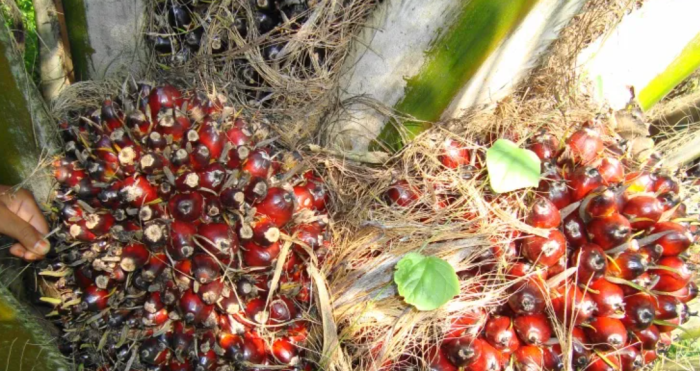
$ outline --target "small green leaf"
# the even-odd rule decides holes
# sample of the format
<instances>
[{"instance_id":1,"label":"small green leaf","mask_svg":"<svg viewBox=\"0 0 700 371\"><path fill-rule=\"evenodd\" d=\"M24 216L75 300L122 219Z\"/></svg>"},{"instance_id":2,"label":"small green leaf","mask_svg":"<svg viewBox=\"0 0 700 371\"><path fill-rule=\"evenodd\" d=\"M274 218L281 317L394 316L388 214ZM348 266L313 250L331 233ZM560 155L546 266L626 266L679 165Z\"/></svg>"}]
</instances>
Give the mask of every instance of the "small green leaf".
<instances>
[{"instance_id":1,"label":"small green leaf","mask_svg":"<svg viewBox=\"0 0 700 371\"><path fill-rule=\"evenodd\" d=\"M417 253L413 252L405 255L397 264L394 280L398 287L398 291L407 303L415 306L418 310L425 311L433 310L441 306L459 293L459 281L453 267L442 259L435 257L427 257Z\"/></svg>"},{"instance_id":2,"label":"small green leaf","mask_svg":"<svg viewBox=\"0 0 700 371\"><path fill-rule=\"evenodd\" d=\"M509 140L503 139L499 139L488 150L486 156L487 168L492 189L498 193L508 192L527 187L534 187L538 186L541 174L540 170L541 162L535 153L529 150L518 148L516 144Z\"/></svg>"}]
</instances>

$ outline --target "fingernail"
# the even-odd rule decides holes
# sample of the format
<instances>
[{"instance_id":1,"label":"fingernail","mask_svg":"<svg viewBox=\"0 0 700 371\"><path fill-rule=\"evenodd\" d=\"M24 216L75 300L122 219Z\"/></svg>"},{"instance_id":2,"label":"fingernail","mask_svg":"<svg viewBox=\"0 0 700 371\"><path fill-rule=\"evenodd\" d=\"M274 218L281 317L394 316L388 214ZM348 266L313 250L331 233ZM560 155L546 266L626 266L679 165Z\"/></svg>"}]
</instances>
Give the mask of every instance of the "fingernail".
<instances>
[{"instance_id":1,"label":"fingernail","mask_svg":"<svg viewBox=\"0 0 700 371\"><path fill-rule=\"evenodd\" d=\"M35 245L33 249L36 253L43 255L46 255L49 251L50 250L50 246L49 242L43 239L40 239Z\"/></svg>"}]
</instances>

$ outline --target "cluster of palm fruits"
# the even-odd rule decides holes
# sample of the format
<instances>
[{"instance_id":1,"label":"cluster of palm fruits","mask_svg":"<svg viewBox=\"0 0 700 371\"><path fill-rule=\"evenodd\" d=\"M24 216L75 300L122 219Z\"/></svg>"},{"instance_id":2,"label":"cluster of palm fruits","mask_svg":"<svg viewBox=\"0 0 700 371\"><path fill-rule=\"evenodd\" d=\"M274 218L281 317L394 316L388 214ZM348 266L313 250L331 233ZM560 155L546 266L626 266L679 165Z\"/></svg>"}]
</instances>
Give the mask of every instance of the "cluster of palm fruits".
<instances>
[{"instance_id":1,"label":"cluster of palm fruits","mask_svg":"<svg viewBox=\"0 0 700 371\"><path fill-rule=\"evenodd\" d=\"M310 261L322 262L330 247L326 208L328 196L325 185L312 172L304 170L298 154L271 147L264 125L248 123L236 115L223 96L212 97L182 92L170 85L154 87L143 84L133 95L117 101L105 99L100 109L73 117L61 125L66 143L64 155L53 163L58 185L55 202L60 230L56 235L57 254L41 275L55 278L51 287L57 302L52 316L63 330L61 348L87 370L156 370L163 371L256 369L298 370L309 367L304 345L314 314L311 280L306 269Z\"/></svg>"},{"instance_id":2,"label":"cluster of palm fruits","mask_svg":"<svg viewBox=\"0 0 700 371\"><path fill-rule=\"evenodd\" d=\"M671 332L689 319L688 303L698 295L688 249L697 241L697 216L689 217L681 200L679 181L655 168L655 156L646 164L635 164L629 158L625 142L604 134L604 128L592 121L584 124L563 142L548 133L540 133L529 139L528 146L542 161L542 181L534 194L524 222L542 232L534 236L510 230L514 242L492 247L480 258L483 263L472 271L457 273L469 277L499 268L506 272L502 276L505 281L513 282L507 303L493 310L479 310L465 313L456 320L439 347L424 352L424 358L432 371L498 371L510 366L522 371L576 369L593 371L638 370L654 362L672 343ZM447 140L440 158L442 165L449 170L472 174L481 167L481 154L454 140ZM420 191L399 180L387 190L386 197L392 203L403 207L414 205L420 198ZM478 217L477 213L468 213L467 220Z\"/></svg>"},{"instance_id":3,"label":"cluster of palm fruits","mask_svg":"<svg viewBox=\"0 0 700 371\"><path fill-rule=\"evenodd\" d=\"M212 27L213 17L210 12L211 3L188 0L155 1L155 28L148 39L163 63L178 65L187 62L203 48L207 48L208 53L221 54L236 46L229 38L229 28L236 30L241 37L245 39L250 34L255 37L273 32L291 32L297 29L306 21L309 11L307 0L245 0L248 6L235 1L231 9L225 13L232 16L227 27ZM262 48L261 52L266 60L274 60L284 45L280 43L272 43ZM242 72L252 82L259 82L252 68ZM247 8L251 10L251 20L247 15Z\"/></svg>"}]
</instances>

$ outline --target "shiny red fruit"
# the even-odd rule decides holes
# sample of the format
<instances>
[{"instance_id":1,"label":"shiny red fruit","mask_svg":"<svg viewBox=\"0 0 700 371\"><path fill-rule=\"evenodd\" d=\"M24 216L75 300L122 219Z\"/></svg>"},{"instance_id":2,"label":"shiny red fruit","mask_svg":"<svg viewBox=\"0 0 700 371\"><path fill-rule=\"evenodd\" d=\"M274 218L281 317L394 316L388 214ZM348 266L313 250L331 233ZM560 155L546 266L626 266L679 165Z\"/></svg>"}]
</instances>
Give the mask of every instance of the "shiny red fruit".
<instances>
[{"instance_id":1,"label":"shiny red fruit","mask_svg":"<svg viewBox=\"0 0 700 371\"><path fill-rule=\"evenodd\" d=\"M613 188L607 188L601 191L597 191L584 201L585 209L585 215L588 219L587 220L597 217L601 217L608 216L615 212L618 212L621 204L621 198Z\"/></svg>"},{"instance_id":2,"label":"shiny red fruit","mask_svg":"<svg viewBox=\"0 0 700 371\"><path fill-rule=\"evenodd\" d=\"M315 179L313 178L308 180L306 186L313 198L314 202L314 208L319 211L324 211L330 197L326 185L319 179Z\"/></svg>"},{"instance_id":3,"label":"shiny red fruit","mask_svg":"<svg viewBox=\"0 0 700 371\"><path fill-rule=\"evenodd\" d=\"M587 371L620 371L620 362L619 357L616 353L607 352L609 353L592 354L589 365L584 369Z\"/></svg>"},{"instance_id":4,"label":"shiny red fruit","mask_svg":"<svg viewBox=\"0 0 700 371\"><path fill-rule=\"evenodd\" d=\"M409 206L415 202L419 197L417 192L406 180L401 180L390 186L390 188L386 191L385 195L389 202L396 205L403 207Z\"/></svg>"},{"instance_id":5,"label":"shiny red fruit","mask_svg":"<svg viewBox=\"0 0 700 371\"><path fill-rule=\"evenodd\" d=\"M183 100L181 94L178 89L170 85L164 85L153 89L152 89L148 97L148 105L152 116L151 120L158 123L158 115L162 110L171 109L177 109L181 107L183 103Z\"/></svg>"},{"instance_id":6,"label":"shiny red fruit","mask_svg":"<svg viewBox=\"0 0 700 371\"><path fill-rule=\"evenodd\" d=\"M603 179L604 183L608 185L624 181L625 177L624 172L624 168L622 164L618 159L610 157L605 157L600 163L597 168Z\"/></svg>"},{"instance_id":7,"label":"shiny red fruit","mask_svg":"<svg viewBox=\"0 0 700 371\"><path fill-rule=\"evenodd\" d=\"M552 330L547 317L543 314L532 314L528 315L520 315L513 320L513 326L521 341L527 344L531 344L538 345L548 341L552 334Z\"/></svg>"},{"instance_id":8,"label":"shiny red fruit","mask_svg":"<svg viewBox=\"0 0 700 371\"><path fill-rule=\"evenodd\" d=\"M211 314L213 310L213 305L207 305L202 301L200 297L191 290L187 290L182 295L179 301L179 307L183 317L186 322L196 325L200 324L205 321Z\"/></svg>"},{"instance_id":9,"label":"shiny red fruit","mask_svg":"<svg viewBox=\"0 0 700 371\"><path fill-rule=\"evenodd\" d=\"M205 119L197 132L199 138L199 142L205 146L209 151L211 158L216 160L220 158L224 145L224 137L222 134L211 120Z\"/></svg>"},{"instance_id":10,"label":"shiny red fruit","mask_svg":"<svg viewBox=\"0 0 700 371\"><path fill-rule=\"evenodd\" d=\"M252 242L244 243L243 250L243 260L246 266L251 267L270 267L280 254L280 247L279 242L274 243L267 247L263 247Z\"/></svg>"},{"instance_id":11,"label":"shiny red fruit","mask_svg":"<svg viewBox=\"0 0 700 371\"><path fill-rule=\"evenodd\" d=\"M651 243L662 246L663 251L662 256L675 256L680 254L688 249L692 243L693 237L685 226L672 222L658 222L649 231L649 235L660 233L668 233Z\"/></svg>"},{"instance_id":12,"label":"shiny red fruit","mask_svg":"<svg viewBox=\"0 0 700 371\"><path fill-rule=\"evenodd\" d=\"M291 220L294 209L293 195L285 190L281 188L274 187L269 189L265 198L257 204L255 206L259 214L266 215L274 222L277 227L281 227L288 223Z\"/></svg>"},{"instance_id":13,"label":"shiny red fruit","mask_svg":"<svg viewBox=\"0 0 700 371\"><path fill-rule=\"evenodd\" d=\"M443 343L442 348L447 358L454 366L461 367L465 367L474 363L481 355L482 349L488 344L483 340L470 337L460 337L462 338L448 339Z\"/></svg>"},{"instance_id":14,"label":"shiny red fruit","mask_svg":"<svg viewBox=\"0 0 700 371\"><path fill-rule=\"evenodd\" d=\"M108 307L109 292L107 290L101 289L93 285L89 285L85 290L82 297L83 302L87 304L87 309L94 312L103 310Z\"/></svg>"},{"instance_id":15,"label":"shiny red fruit","mask_svg":"<svg viewBox=\"0 0 700 371\"><path fill-rule=\"evenodd\" d=\"M582 246L574 252L571 262L572 265L577 267L577 284L586 285L601 278L605 273L608 265L607 262L607 258L603 249L595 244L589 243Z\"/></svg>"},{"instance_id":16,"label":"shiny red fruit","mask_svg":"<svg viewBox=\"0 0 700 371\"><path fill-rule=\"evenodd\" d=\"M645 256L639 253L628 251L626 251L614 258L614 263L609 264L608 269L608 273L612 276L618 277L627 280L633 280L643 274L647 271L647 260Z\"/></svg>"},{"instance_id":17,"label":"shiny red fruit","mask_svg":"<svg viewBox=\"0 0 700 371\"><path fill-rule=\"evenodd\" d=\"M560 214L558 208L548 199L542 197L538 197L533 204L525 222L534 227L548 229L553 228L557 228L561 222Z\"/></svg>"},{"instance_id":18,"label":"shiny red fruit","mask_svg":"<svg viewBox=\"0 0 700 371\"><path fill-rule=\"evenodd\" d=\"M282 338L274 341L271 348L271 352L273 356L277 362L286 365L293 365L298 363L298 358L299 350L292 342L287 339Z\"/></svg>"},{"instance_id":19,"label":"shiny red fruit","mask_svg":"<svg viewBox=\"0 0 700 371\"><path fill-rule=\"evenodd\" d=\"M124 180L120 192L123 199L134 207L140 207L153 201L158 198L157 189L150 184L144 177L132 176L134 177L129 177Z\"/></svg>"},{"instance_id":20,"label":"shiny red fruit","mask_svg":"<svg viewBox=\"0 0 700 371\"><path fill-rule=\"evenodd\" d=\"M247 362L254 364L258 364L262 363L265 358L266 354L266 348L264 339L263 339L256 334L251 332L246 332L244 336L243 350L242 361Z\"/></svg>"},{"instance_id":21,"label":"shiny red fruit","mask_svg":"<svg viewBox=\"0 0 700 371\"><path fill-rule=\"evenodd\" d=\"M511 318L506 316L494 316L487 321L484 330L484 337L491 345L505 354L510 354L520 347L520 342L513 326Z\"/></svg>"},{"instance_id":22,"label":"shiny red fruit","mask_svg":"<svg viewBox=\"0 0 700 371\"><path fill-rule=\"evenodd\" d=\"M573 284L567 284L554 289L550 293L552 303L552 307L557 318L562 323L567 324L571 323L578 325L587 321L592 317L596 308L595 303L590 297Z\"/></svg>"},{"instance_id":23,"label":"shiny red fruit","mask_svg":"<svg viewBox=\"0 0 700 371\"><path fill-rule=\"evenodd\" d=\"M446 139L443 143L442 149L442 153L439 157L440 162L446 167L452 169L456 169L462 166L470 164L470 155L468 150L465 145L454 140L450 139Z\"/></svg>"},{"instance_id":24,"label":"shiny red fruit","mask_svg":"<svg viewBox=\"0 0 700 371\"><path fill-rule=\"evenodd\" d=\"M649 270L649 274L658 276L659 280L653 288L658 291L667 292L671 292L680 290L690 282L692 276L692 272L689 265L682 259L676 256L662 257L657 263L658 268L652 268Z\"/></svg>"},{"instance_id":25,"label":"shiny red fruit","mask_svg":"<svg viewBox=\"0 0 700 371\"><path fill-rule=\"evenodd\" d=\"M589 128L583 128L573 133L566 141L568 147L574 160L581 163L586 164L593 161L603 149L603 142L597 130Z\"/></svg>"},{"instance_id":26,"label":"shiny red fruit","mask_svg":"<svg viewBox=\"0 0 700 371\"><path fill-rule=\"evenodd\" d=\"M661 204L657 198L653 196L639 195L629 199L624 206L621 213L630 220L632 228L637 230L646 229L653 226L659 219L663 213L663 209Z\"/></svg>"},{"instance_id":27,"label":"shiny red fruit","mask_svg":"<svg viewBox=\"0 0 700 371\"><path fill-rule=\"evenodd\" d=\"M128 272L132 272L144 266L148 262L150 254L147 248L143 244L137 243L133 243L123 247L121 259L120 266L124 271Z\"/></svg>"},{"instance_id":28,"label":"shiny red fruit","mask_svg":"<svg viewBox=\"0 0 700 371\"><path fill-rule=\"evenodd\" d=\"M193 193L177 194L171 198L168 204L169 211L173 218L184 222L194 222L203 216L204 206L204 197L198 192L191 192Z\"/></svg>"},{"instance_id":29,"label":"shiny red fruit","mask_svg":"<svg viewBox=\"0 0 700 371\"><path fill-rule=\"evenodd\" d=\"M645 329L651 325L655 318L655 299L647 294L641 293L625 297L625 314L621 320L628 329L640 331Z\"/></svg>"},{"instance_id":30,"label":"shiny red fruit","mask_svg":"<svg viewBox=\"0 0 700 371\"><path fill-rule=\"evenodd\" d=\"M542 283L529 280L514 287L515 291L509 296L508 303L511 309L518 314L528 314L541 313L545 307L545 302Z\"/></svg>"},{"instance_id":31,"label":"shiny red fruit","mask_svg":"<svg viewBox=\"0 0 700 371\"><path fill-rule=\"evenodd\" d=\"M622 312L624 308L624 293L621 287L608 281L604 278L601 278L590 284L588 294L595 303L596 305L596 316L603 317L612 316Z\"/></svg>"},{"instance_id":32,"label":"shiny red fruit","mask_svg":"<svg viewBox=\"0 0 700 371\"><path fill-rule=\"evenodd\" d=\"M513 355L513 360L516 371L527 371L542 370L544 366L545 360L544 353L541 347L534 345L525 345L517 349Z\"/></svg>"},{"instance_id":33,"label":"shiny red fruit","mask_svg":"<svg viewBox=\"0 0 700 371\"><path fill-rule=\"evenodd\" d=\"M660 333L656 325L653 324L646 328L646 329L634 331L630 341L634 343L635 342L640 342L643 350L655 350L660 337Z\"/></svg>"},{"instance_id":34,"label":"shiny red fruit","mask_svg":"<svg viewBox=\"0 0 700 371\"><path fill-rule=\"evenodd\" d=\"M588 223L587 231L591 241L595 243L605 250L611 249L628 241L631 236L631 226L629 221L625 217L618 213L614 213L608 216L594 219Z\"/></svg>"},{"instance_id":35,"label":"shiny red fruit","mask_svg":"<svg viewBox=\"0 0 700 371\"><path fill-rule=\"evenodd\" d=\"M607 317L594 317L590 322L584 329L585 334L588 339L590 344L605 350L610 347L618 349L624 346L628 341L627 329L621 321L615 318Z\"/></svg>"},{"instance_id":36,"label":"shiny red fruit","mask_svg":"<svg viewBox=\"0 0 700 371\"><path fill-rule=\"evenodd\" d=\"M178 261L186 259L192 256L195 250L194 236L197 232L197 228L195 224L177 220L173 220L170 227L170 231L168 252L173 259Z\"/></svg>"},{"instance_id":37,"label":"shiny red fruit","mask_svg":"<svg viewBox=\"0 0 700 371\"><path fill-rule=\"evenodd\" d=\"M202 284L206 284L211 282L219 277L221 273L221 268L219 262L209 255L205 253L194 254L192 258L192 272L195 279Z\"/></svg>"},{"instance_id":38,"label":"shiny red fruit","mask_svg":"<svg viewBox=\"0 0 700 371\"><path fill-rule=\"evenodd\" d=\"M586 225L580 217L576 211L567 216L564 220L563 224L562 229L567 241L569 248L576 248L580 247L589 242L589 238L586 229Z\"/></svg>"},{"instance_id":39,"label":"shiny red fruit","mask_svg":"<svg viewBox=\"0 0 700 371\"><path fill-rule=\"evenodd\" d=\"M139 349L140 358L143 363L156 366L165 365L169 360L171 355L170 351L167 347L167 344L159 342L159 338L148 338L143 341Z\"/></svg>"},{"instance_id":40,"label":"shiny red fruit","mask_svg":"<svg viewBox=\"0 0 700 371\"><path fill-rule=\"evenodd\" d=\"M521 248L521 252L525 258L534 263L546 266L551 266L556 264L561 257L565 255L566 251L566 239L562 233L555 229L550 230L547 238L536 236L529 236L524 239Z\"/></svg>"},{"instance_id":41,"label":"shiny red fruit","mask_svg":"<svg viewBox=\"0 0 700 371\"><path fill-rule=\"evenodd\" d=\"M603 185L603 180L597 169L590 167L580 167L574 171L569 180L569 186L571 190L572 201L577 201L581 200L594 190Z\"/></svg>"},{"instance_id":42,"label":"shiny red fruit","mask_svg":"<svg viewBox=\"0 0 700 371\"><path fill-rule=\"evenodd\" d=\"M546 193L547 198L560 210L571 204L572 200L571 191L566 181L564 180L555 180L547 182L547 186L540 190Z\"/></svg>"},{"instance_id":43,"label":"shiny red fruit","mask_svg":"<svg viewBox=\"0 0 700 371\"><path fill-rule=\"evenodd\" d=\"M685 286L681 289L670 294L679 299L679 301L683 303L687 303L697 298L699 291L697 284L692 281Z\"/></svg>"},{"instance_id":44,"label":"shiny red fruit","mask_svg":"<svg viewBox=\"0 0 700 371\"><path fill-rule=\"evenodd\" d=\"M458 371L458 368L451 363L450 363L445 354L444 350L440 348L436 351L435 351L433 356L428 356L425 360L430 362L428 370L431 371Z\"/></svg>"},{"instance_id":45,"label":"shiny red fruit","mask_svg":"<svg viewBox=\"0 0 700 371\"><path fill-rule=\"evenodd\" d=\"M671 177L667 175L656 175L652 188L655 193L659 193L670 192L676 194L680 193L680 186L678 182Z\"/></svg>"},{"instance_id":46,"label":"shiny red fruit","mask_svg":"<svg viewBox=\"0 0 700 371\"><path fill-rule=\"evenodd\" d=\"M227 258L233 256L238 249L238 239L237 235L229 225L225 223L212 223L210 224L203 224L198 227L196 236L195 237L201 247L218 257L223 258Z\"/></svg>"},{"instance_id":47,"label":"shiny red fruit","mask_svg":"<svg viewBox=\"0 0 700 371\"><path fill-rule=\"evenodd\" d=\"M262 247L266 247L278 242L280 237L280 231L275 222L269 217L265 215L259 215L251 224L253 234L252 237L253 242ZM301 238L297 234L297 238Z\"/></svg>"}]
</instances>

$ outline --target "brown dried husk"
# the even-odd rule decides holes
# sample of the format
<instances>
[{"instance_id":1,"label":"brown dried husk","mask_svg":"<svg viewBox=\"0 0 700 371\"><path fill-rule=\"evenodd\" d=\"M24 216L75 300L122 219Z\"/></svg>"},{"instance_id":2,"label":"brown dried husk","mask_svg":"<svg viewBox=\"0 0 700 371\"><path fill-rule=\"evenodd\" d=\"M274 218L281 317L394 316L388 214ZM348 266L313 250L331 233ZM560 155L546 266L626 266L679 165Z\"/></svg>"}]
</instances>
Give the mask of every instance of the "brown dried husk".
<instances>
[{"instance_id":1,"label":"brown dried husk","mask_svg":"<svg viewBox=\"0 0 700 371\"><path fill-rule=\"evenodd\" d=\"M534 190L522 190L499 196L490 193L485 168L471 174L443 168L438 157L441 144L447 139L457 140L470 148L473 166L482 161L490 139L505 137L521 144L542 129L563 140L583 122L594 119L603 124L606 142L617 139L617 122L608 108L597 104L581 91L576 60L580 50L613 27L638 2L598 0L588 2L581 13L564 30L547 55L517 92L492 107L472 109L460 119L434 125L393 156L378 152L360 154L313 146L310 151L333 191L336 249L325 266L330 284L335 323L339 330L340 346L325 354L327 370L355 370L426 369L431 361L425 356L440 343L453 321L473 310L495 308L507 301L513 282L505 279L506 260L488 255L494 246L503 248L513 241L509 230L524 234L542 233L522 222L529 203L538 193ZM414 251L445 258L458 272L470 272L460 276L461 294L436 311L421 312L404 302L398 295L393 280L394 266L405 254ZM385 194L395 180L406 180L421 197L408 208L393 206L385 200ZM565 350L564 361L567 365L572 340L562 324L557 324L554 332ZM364 102L391 121L400 124L407 119L385 107L377 107L375 102ZM444 202L446 189L456 197L450 202ZM630 172L642 167L641 163L633 161ZM564 279L573 272L568 270L554 280ZM661 142L660 149L668 148L672 142ZM666 169L675 172L685 169Z\"/></svg>"},{"instance_id":2,"label":"brown dried husk","mask_svg":"<svg viewBox=\"0 0 700 371\"><path fill-rule=\"evenodd\" d=\"M351 43L378 1L374 0L310 0L305 22L297 29L290 25L299 20L293 19L274 31L260 35L255 27L249 27L245 39L231 24L236 14L246 18L248 25L253 24L252 2L248 0L211 1L204 17L212 20L202 39L202 45L196 55L183 65L161 65L154 53L150 59L151 70L160 70L159 74L167 80L179 79L198 86L216 87L238 103L243 108L281 117L284 124L285 136L296 142L306 139L315 132L324 113L332 103L331 97L337 88L340 69ZM164 35L156 33L159 24L169 30L165 35L178 34L177 30L170 29L166 22L158 22L155 11L158 1L152 0L147 2L149 18L146 23L146 35ZM222 32L235 47L218 54L212 53L211 40L207 35L215 35ZM240 68L247 65L253 67L264 82L259 86L251 86L240 75ZM271 61L264 61L261 48L273 44L285 45L280 55ZM317 57L319 49L323 50L324 58Z\"/></svg>"}]
</instances>

